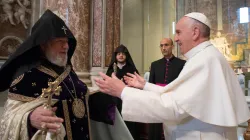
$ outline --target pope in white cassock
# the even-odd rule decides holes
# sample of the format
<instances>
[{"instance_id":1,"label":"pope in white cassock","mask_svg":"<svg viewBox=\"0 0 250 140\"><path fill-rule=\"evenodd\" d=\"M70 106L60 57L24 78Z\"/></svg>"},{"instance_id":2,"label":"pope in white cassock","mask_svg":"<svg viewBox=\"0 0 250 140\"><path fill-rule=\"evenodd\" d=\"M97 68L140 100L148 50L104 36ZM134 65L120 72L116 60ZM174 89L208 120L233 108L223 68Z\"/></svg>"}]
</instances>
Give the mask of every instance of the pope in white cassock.
<instances>
[{"instance_id":1,"label":"pope in white cassock","mask_svg":"<svg viewBox=\"0 0 250 140\"><path fill-rule=\"evenodd\" d=\"M210 30L211 26L206 16L200 13L190 13L180 19L176 26L176 31L175 40L180 47L181 52L188 59L178 78L171 83L164 87L159 86L145 82L145 80L137 74L129 74L131 77L124 78L130 87L125 86L123 82L119 80L113 75L112 78L100 73L102 79L94 79L102 92L115 96L120 97L123 101L122 115L125 120L130 121L134 121L148 123L164 123L165 137L166 140L237 140L237 132L236 134L237 125L248 120L250 116L249 110L243 93L235 74L223 55L209 42Z\"/></svg>"}]
</instances>

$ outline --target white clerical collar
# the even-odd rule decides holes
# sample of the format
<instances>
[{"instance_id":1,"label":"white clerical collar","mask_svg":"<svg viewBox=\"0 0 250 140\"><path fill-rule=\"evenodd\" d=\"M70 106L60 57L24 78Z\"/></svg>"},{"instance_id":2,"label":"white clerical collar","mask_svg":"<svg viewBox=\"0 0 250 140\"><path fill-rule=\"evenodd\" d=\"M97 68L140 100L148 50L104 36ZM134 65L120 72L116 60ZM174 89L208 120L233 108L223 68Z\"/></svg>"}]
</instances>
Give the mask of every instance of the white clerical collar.
<instances>
[{"instance_id":1,"label":"white clerical collar","mask_svg":"<svg viewBox=\"0 0 250 140\"><path fill-rule=\"evenodd\" d=\"M117 65L119 68L120 69L124 68L123 67L124 65L125 67L126 63L122 64L121 63L117 63Z\"/></svg>"},{"instance_id":2,"label":"white clerical collar","mask_svg":"<svg viewBox=\"0 0 250 140\"><path fill-rule=\"evenodd\" d=\"M195 47L194 47L186 53L183 55L188 59L189 59L195 55L199 52L206 48L207 47L211 45L210 41L206 41L201 43L200 44Z\"/></svg>"}]
</instances>

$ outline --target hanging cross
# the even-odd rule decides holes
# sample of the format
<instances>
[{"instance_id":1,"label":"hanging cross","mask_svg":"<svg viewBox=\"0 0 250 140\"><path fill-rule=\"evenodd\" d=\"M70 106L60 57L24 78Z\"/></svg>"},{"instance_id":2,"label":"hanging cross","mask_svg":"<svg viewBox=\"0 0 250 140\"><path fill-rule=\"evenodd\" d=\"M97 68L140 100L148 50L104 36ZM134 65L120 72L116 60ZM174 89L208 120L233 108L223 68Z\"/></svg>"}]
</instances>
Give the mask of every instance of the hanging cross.
<instances>
[{"instance_id":1,"label":"hanging cross","mask_svg":"<svg viewBox=\"0 0 250 140\"><path fill-rule=\"evenodd\" d=\"M58 86L58 82L57 80L53 82L48 82L48 86L49 86L48 88L44 88L42 89L42 93L41 97L43 97L43 98L47 96L48 96L48 98L47 103L45 107L50 108L52 104L52 97L54 94L58 96L60 95L60 93L62 90L61 86Z\"/></svg>"},{"instance_id":2,"label":"hanging cross","mask_svg":"<svg viewBox=\"0 0 250 140\"><path fill-rule=\"evenodd\" d=\"M65 34L66 34L67 27L66 29L64 25L62 28L63 29Z\"/></svg>"},{"instance_id":3,"label":"hanging cross","mask_svg":"<svg viewBox=\"0 0 250 140\"><path fill-rule=\"evenodd\" d=\"M113 70L116 75L117 72L117 64L115 62L113 65Z\"/></svg>"}]
</instances>

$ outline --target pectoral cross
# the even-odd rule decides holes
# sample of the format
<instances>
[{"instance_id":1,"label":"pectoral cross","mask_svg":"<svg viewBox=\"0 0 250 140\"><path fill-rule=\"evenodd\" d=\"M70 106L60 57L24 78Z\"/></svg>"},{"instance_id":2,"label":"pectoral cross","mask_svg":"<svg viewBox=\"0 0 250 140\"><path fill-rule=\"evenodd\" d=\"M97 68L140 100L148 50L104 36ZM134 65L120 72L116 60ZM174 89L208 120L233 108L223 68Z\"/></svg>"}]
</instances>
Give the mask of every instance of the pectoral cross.
<instances>
[{"instance_id":1,"label":"pectoral cross","mask_svg":"<svg viewBox=\"0 0 250 140\"><path fill-rule=\"evenodd\" d=\"M66 34L67 27L66 29L64 25L62 28L63 29L65 34Z\"/></svg>"},{"instance_id":2,"label":"pectoral cross","mask_svg":"<svg viewBox=\"0 0 250 140\"><path fill-rule=\"evenodd\" d=\"M116 76L117 70L117 64L115 63L113 65L113 69Z\"/></svg>"},{"instance_id":3,"label":"pectoral cross","mask_svg":"<svg viewBox=\"0 0 250 140\"><path fill-rule=\"evenodd\" d=\"M60 95L60 93L62 90L61 86L58 86L58 82L57 80L53 82L48 82L48 86L49 86L48 88L44 88L42 89L42 93L41 97L48 97L47 104L46 103L45 107L50 108L52 104L52 97L54 94L58 96Z\"/></svg>"}]
</instances>

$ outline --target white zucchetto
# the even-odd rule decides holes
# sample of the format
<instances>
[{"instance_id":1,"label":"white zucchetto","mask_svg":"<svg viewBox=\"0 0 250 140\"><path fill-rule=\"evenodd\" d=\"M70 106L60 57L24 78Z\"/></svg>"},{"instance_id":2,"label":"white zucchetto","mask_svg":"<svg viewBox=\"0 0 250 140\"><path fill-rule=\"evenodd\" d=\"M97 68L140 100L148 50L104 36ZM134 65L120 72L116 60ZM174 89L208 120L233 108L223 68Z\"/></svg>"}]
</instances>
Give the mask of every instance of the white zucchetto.
<instances>
[{"instance_id":1,"label":"white zucchetto","mask_svg":"<svg viewBox=\"0 0 250 140\"><path fill-rule=\"evenodd\" d=\"M211 24L207 17L203 14L198 12L194 12L187 14L184 16L189 17L193 19L197 20L206 25L211 29Z\"/></svg>"}]
</instances>

